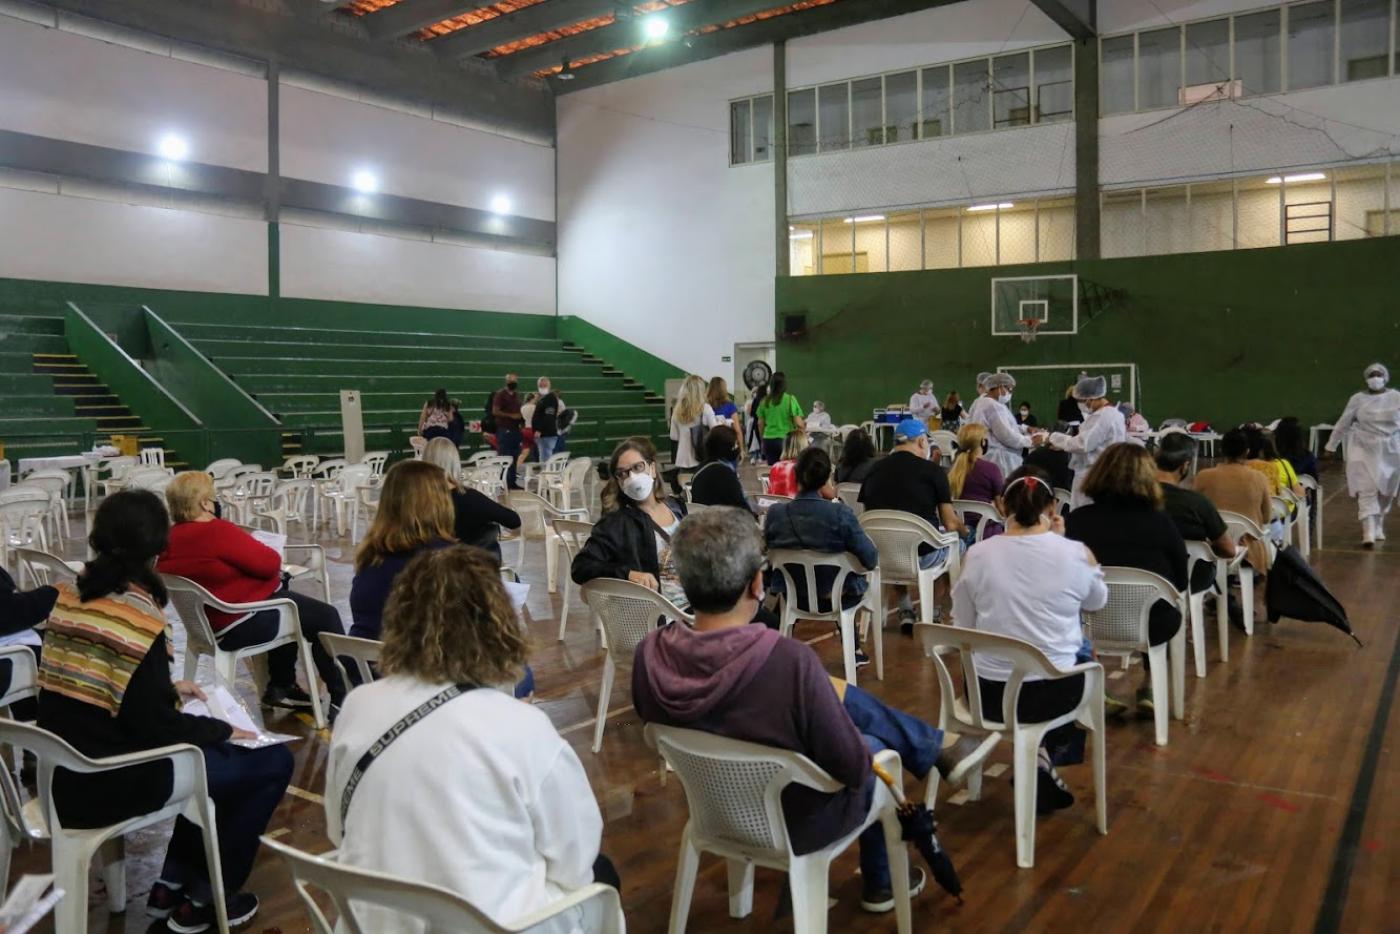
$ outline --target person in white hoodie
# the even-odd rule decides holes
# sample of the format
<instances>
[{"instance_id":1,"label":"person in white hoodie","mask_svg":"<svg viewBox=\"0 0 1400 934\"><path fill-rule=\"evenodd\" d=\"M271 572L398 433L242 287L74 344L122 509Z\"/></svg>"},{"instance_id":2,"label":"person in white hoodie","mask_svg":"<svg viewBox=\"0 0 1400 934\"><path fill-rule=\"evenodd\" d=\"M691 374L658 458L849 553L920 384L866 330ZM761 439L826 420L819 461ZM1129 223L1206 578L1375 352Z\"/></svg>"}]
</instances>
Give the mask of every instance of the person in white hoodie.
<instances>
[{"instance_id":1,"label":"person in white hoodie","mask_svg":"<svg viewBox=\"0 0 1400 934\"><path fill-rule=\"evenodd\" d=\"M599 853L603 819L580 761L543 712L492 686L512 683L523 671L528 643L491 557L479 549L459 545L422 553L399 574L384 611L380 679L352 690L335 725L327 768L325 803L328 833L343 863L453 890L499 924L508 925L593 882L619 883L611 863ZM423 920L365 905L356 912L362 926L379 934L417 934L426 930ZM594 898L537 932L597 931L601 925L602 903ZM379 751L366 766L364 758L377 743Z\"/></svg>"},{"instance_id":2,"label":"person in white hoodie","mask_svg":"<svg viewBox=\"0 0 1400 934\"><path fill-rule=\"evenodd\" d=\"M1348 493L1357 499L1363 546L1368 548L1385 539L1384 521L1400 491L1400 390L1388 388L1389 370L1380 363L1373 363L1364 370L1365 389L1352 395L1331 434L1326 449L1333 453L1344 442Z\"/></svg>"}]
</instances>

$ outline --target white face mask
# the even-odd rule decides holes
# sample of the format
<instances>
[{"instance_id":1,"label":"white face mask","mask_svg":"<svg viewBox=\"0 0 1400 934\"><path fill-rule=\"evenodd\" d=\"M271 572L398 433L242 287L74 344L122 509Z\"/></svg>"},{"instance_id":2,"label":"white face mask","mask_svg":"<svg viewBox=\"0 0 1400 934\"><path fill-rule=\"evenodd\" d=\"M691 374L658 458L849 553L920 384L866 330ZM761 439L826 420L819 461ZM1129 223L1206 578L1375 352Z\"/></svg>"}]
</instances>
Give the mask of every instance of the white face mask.
<instances>
[{"instance_id":1,"label":"white face mask","mask_svg":"<svg viewBox=\"0 0 1400 934\"><path fill-rule=\"evenodd\" d=\"M1012 393L1008 391L1001 399L1002 403L1008 406L1010 406L1012 399Z\"/></svg>"},{"instance_id":2,"label":"white face mask","mask_svg":"<svg viewBox=\"0 0 1400 934\"><path fill-rule=\"evenodd\" d=\"M1372 390L1378 391L1384 388L1386 381L1382 376L1372 376L1367 378L1366 379L1366 385Z\"/></svg>"},{"instance_id":3,"label":"white face mask","mask_svg":"<svg viewBox=\"0 0 1400 934\"><path fill-rule=\"evenodd\" d=\"M1082 402L1077 405L1082 416L1087 419L1092 414L1092 410L1088 404Z\"/></svg>"},{"instance_id":4,"label":"white face mask","mask_svg":"<svg viewBox=\"0 0 1400 934\"><path fill-rule=\"evenodd\" d=\"M634 501L644 501L653 494L654 478L648 473L630 475L621 483L621 489L624 494Z\"/></svg>"}]
</instances>

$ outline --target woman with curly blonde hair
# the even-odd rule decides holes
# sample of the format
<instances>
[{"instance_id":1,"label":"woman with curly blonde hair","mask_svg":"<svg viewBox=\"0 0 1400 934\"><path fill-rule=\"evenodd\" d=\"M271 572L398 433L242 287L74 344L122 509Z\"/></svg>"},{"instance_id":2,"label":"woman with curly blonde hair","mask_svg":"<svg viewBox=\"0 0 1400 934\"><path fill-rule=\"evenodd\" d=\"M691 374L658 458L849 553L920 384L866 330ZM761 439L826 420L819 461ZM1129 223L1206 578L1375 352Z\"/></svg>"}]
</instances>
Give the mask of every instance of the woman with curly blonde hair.
<instances>
[{"instance_id":1,"label":"woman with curly blonde hair","mask_svg":"<svg viewBox=\"0 0 1400 934\"><path fill-rule=\"evenodd\" d=\"M458 545L418 554L397 577L384 611L380 679L352 690L333 732L326 779L327 828L342 863L441 886L462 896L500 925L506 926L596 880L617 883L615 870L599 852L602 818L580 761L544 713L491 686L514 681L525 667L528 644L491 556L479 549ZM362 928L379 932L421 931L422 920L366 905L354 907ZM600 916L584 906L567 918L569 930L597 931Z\"/></svg>"}]
</instances>

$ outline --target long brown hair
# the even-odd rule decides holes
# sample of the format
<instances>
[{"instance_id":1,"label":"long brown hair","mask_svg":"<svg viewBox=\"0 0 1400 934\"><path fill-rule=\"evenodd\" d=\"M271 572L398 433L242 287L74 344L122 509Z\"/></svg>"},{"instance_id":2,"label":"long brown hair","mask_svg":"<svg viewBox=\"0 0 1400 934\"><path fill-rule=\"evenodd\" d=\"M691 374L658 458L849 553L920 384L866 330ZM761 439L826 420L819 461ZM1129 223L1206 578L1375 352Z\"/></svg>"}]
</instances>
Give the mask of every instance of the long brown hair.
<instances>
[{"instance_id":1,"label":"long brown hair","mask_svg":"<svg viewBox=\"0 0 1400 934\"><path fill-rule=\"evenodd\" d=\"M961 426L957 435L957 454L948 475L950 491L954 498L961 497L968 475L971 473L974 463L982 456L982 447L987 438L987 431L985 426L979 423L969 423Z\"/></svg>"},{"instance_id":2,"label":"long brown hair","mask_svg":"<svg viewBox=\"0 0 1400 934\"><path fill-rule=\"evenodd\" d=\"M1151 455L1144 447L1127 442L1119 442L1105 449L1090 470L1083 485L1083 492L1097 502L1121 505L1140 505L1155 509L1163 509L1163 494L1156 477L1156 467Z\"/></svg>"},{"instance_id":3,"label":"long brown hair","mask_svg":"<svg viewBox=\"0 0 1400 934\"><path fill-rule=\"evenodd\" d=\"M530 648L501 580L495 558L481 549L459 545L419 553L396 578L383 612L381 670L387 674L404 674L432 683L448 682L493 685L519 680Z\"/></svg>"},{"instance_id":4,"label":"long brown hair","mask_svg":"<svg viewBox=\"0 0 1400 934\"><path fill-rule=\"evenodd\" d=\"M379 564L387 555L412 551L434 541L454 541L454 507L440 467L426 462L410 460L397 463L385 474L376 515L355 556L355 570L359 572L372 565Z\"/></svg>"},{"instance_id":5,"label":"long brown hair","mask_svg":"<svg viewBox=\"0 0 1400 934\"><path fill-rule=\"evenodd\" d=\"M615 448L608 462L608 478L600 496L603 513L615 511L630 500L621 492L620 485L616 478L616 473L621 456L628 451L634 451L655 467L657 455L655 447L649 439L643 436L633 436L622 441ZM656 481L653 486L653 497L659 502L665 500L658 469Z\"/></svg>"},{"instance_id":6,"label":"long brown hair","mask_svg":"<svg viewBox=\"0 0 1400 934\"><path fill-rule=\"evenodd\" d=\"M715 376L709 382L707 390L706 401L716 410L729 401L729 396L726 382L723 377Z\"/></svg>"}]
</instances>

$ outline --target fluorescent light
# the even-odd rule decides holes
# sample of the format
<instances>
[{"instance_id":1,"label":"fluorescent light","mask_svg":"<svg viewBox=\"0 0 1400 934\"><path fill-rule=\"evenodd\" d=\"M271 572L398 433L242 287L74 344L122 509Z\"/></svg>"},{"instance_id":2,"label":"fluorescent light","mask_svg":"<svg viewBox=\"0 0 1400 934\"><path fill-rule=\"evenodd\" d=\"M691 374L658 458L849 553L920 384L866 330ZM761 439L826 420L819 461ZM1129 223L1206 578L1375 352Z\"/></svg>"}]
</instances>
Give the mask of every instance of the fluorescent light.
<instances>
[{"instance_id":1,"label":"fluorescent light","mask_svg":"<svg viewBox=\"0 0 1400 934\"><path fill-rule=\"evenodd\" d=\"M353 173L351 181L352 187L359 192L368 194L377 191L378 187L378 180L375 174L369 170L361 169Z\"/></svg>"},{"instance_id":2,"label":"fluorescent light","mask_svg":"<svg viewBox=\"0 0 1400 934\"><path fill-rule=\"evenodd\" d=\"M505 215L510 213L512 208L512 203L509 197L503 194L498 194L490 201L490 208L493 213L500 215Z\"/></svg>"},{"instance_id":3,"label":"fluorescent light","mask_svg":"<svg viewBox=\"0 0 1400 934\"><path fill-rule=\"evenodd\" d=\"M653 15L643 18L643 28L644 34L648 40L660 40L666 37L669 31L669 22L664 16Z\"/></svg>"},{"instance_id":4,"label":"fluorescent light","mask_svg":"<svg viewBox=\"0 0 1400 934\"><path fill-rule=\"evenodd\" d=\"M1001 203L992 203L969 206L966 210L970 213L1003 210L1014 208L1014 203L1006 202Z\"/></svg>"},{"instance_id":5,"label":"fluorescent light","mask_svg":"<svg viewBox=\"0 0 1400 934\"><path fill-rule=\"evenodd\" d=\"M864 216L849 217L844 219L844 223L850 224L876 222L883 221L886 219L885 215L870 215Z\"/></svg>"},{"instance_id":6,"label":"fluorescent light","mask_svg":"<svg viewBox=\"0 0 1400 934\"><path fill-rule=\"evenodd\" d=\"M809 230L805 231L793 232L789 235L789 240L809 240L813 238L813 232Z\"/></svg>"},{"instance_id":7,"label":"fluorescent light","mask_svg":"<svg viewBox=\"0 0 1400 934\"><path fill-rule=\"evenodd\" d=\"M159 139L157 147L159 155L168 160L181 161L188 157L190 148L188 141L185 137L175 134L166 134Z\"/></svg>"},{"instance_id":8,"label":"fluorescent light","mask_svg":"<svg viewBox=\"0 0 1400 934\"><path fill-rule=\"evenodd\" d=\"M1309 173L1294 174L1281 177L1276 176L1267 179L1266 184L1275 185L1286 183L1290 184L1303 182L1320 181L1328 179L1324 172L1311 172Z\"/></svg>"}]
</instances>

